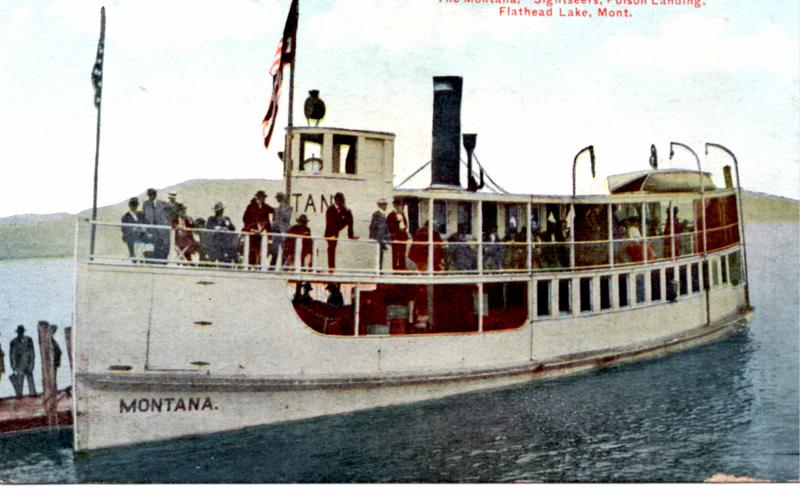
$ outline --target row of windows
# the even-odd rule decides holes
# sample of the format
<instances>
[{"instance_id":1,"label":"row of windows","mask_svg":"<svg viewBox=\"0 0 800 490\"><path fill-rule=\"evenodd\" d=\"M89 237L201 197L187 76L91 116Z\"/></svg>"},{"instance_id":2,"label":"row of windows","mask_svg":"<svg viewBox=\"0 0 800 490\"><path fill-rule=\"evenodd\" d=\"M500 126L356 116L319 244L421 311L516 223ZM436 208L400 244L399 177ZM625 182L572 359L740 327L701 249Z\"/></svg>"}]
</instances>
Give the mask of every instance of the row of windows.
<instances>
[{"instance_id":1,"label":"row of windows","mask_svg":"<svg viewBox=\"0 0 800 490\"><path fill-rule=\"evenodd\" d=\"M739 251L709 259L711 277L709 282L709 271L698 262L671 267L655 268L645 272L612 274L574 278L544 279L536 281L536 317L551 317L554 311L560 316L566 316L574 314L587 314L663 302L673 302L690 295L701 293L701 284L707 284L712 288L729 283L737 287L742 281L742 272ZM578 288L577 295L573 295L574 287ZM594 294L595 288L599 288L598 295Z\"/></svg>"},{"instance_id":2,"label":"row of windows","mask_svg":"<svg viewBox=\"0 0 800 490\"><path fill-rule=\"evenodd\" d=\"M518 329L530 321L528 290L529 282L515 282L474 284L389 284L321 283L291 282L289 291L296 312L306 325L323 334L341 336L384 335L411 335L449 333L474 333L485 331ZM708 271L698 262L649 269L641 272L624 272L591 276L535 280L534 318L547 318L594 314L628 308L675 301L700 293L704 283L713 288L728 284L739 286L742 278L739 251L710 259Z\"/></svg>"}]
</instances>

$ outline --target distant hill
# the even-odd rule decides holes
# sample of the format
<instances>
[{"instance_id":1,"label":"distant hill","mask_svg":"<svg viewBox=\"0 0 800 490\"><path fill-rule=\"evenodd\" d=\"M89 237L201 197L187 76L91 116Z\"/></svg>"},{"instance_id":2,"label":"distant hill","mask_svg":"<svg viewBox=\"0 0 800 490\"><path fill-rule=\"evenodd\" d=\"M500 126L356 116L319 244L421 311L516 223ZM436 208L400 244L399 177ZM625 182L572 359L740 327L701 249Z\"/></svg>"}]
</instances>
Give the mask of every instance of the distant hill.
<instances>
[{"instance_id":1,"label":"distant hill","mask_svg":"<svg viewBox=\"0 0 800 490\"><path fill-rule=\"evenodd\" d=\"M75 223L77 219L88 219L91 215L91 210L86 210L77 214L23 215L0 218L0 260L32 258L37 257L71 257L74 253ZM187 205L187 214L194 217L207 217L213 215L213 205L220 200L226 207L225 213L232 218L237 228L241 230L241 218L247 205L257 190L263 190L269 195L268 202L272 205L276 205L274 195L284 188L282 181L257 179L244 179L240 180L192 180L158 190L158 198L166 201L168 192L176 192L178 201ZM128 199L112 205L98 208L98 221L117 224L128 209ZM98 243L104 241L103 233L114 233L113 241L117 246L120 242L120 232L118 228L106 228L98 227ZM137 196L142 203L147 197L142 194Z\"/></svg>"},{"instance_id":2,"label":"distant hill","mask_svg":"<svg viewBox=\"0 0 800 490\"><path fill-rule=\"evenodd\" d=\"M0 217L0 225L6 225L29 224L50 221L56 221L70 219L73 215L66 213L55 213L53 214L31 214L17 215L6 217Z\"/></svg>"},{"instance_id":3,"label":"distant hill","mask_svg":"<svg viewBox=\"0 0 800 490\"><path fill-rule=\"evenodd\" d=\"M0 218L0 260L48 257L68 257L74 254L75 219L90 217L91 211L87 210L75 215L61 213L45 215L23 215ZM218 200L226 204L226 214L234 220L237 229L242 229L241 217L248 203L257 190L263 190L269 195L268 202L276 206L274 195L284 187L282 181L254 179L250 180L192 180L159 190L159 198L166 200L168 191L178 192L178 200L186 205L190 216L207 217L213 214L212 207ZM800 222L800 201L762 193L746 191L744 197L745 222ZM118 223L121 217L127 210L127 200L98 209L98 219L103 222ZM119 246L119 228L100 228L97 233L102 240L105 232L113 234L108 240ZM140 201L144 201L145 196L139 195Z\"/></svg>"},{"instance_id":4,"label":"distant hill","mask_svg":"<svg viewBox=\"0 0 800 490\"><path fill-rule=\"evenodd\" d=\"M796 222L800 221L800 201L788 198L762 193L749 191L745 191L743 195L743 207L745 215L745 222Z\"/></svg>"}]
</instances>

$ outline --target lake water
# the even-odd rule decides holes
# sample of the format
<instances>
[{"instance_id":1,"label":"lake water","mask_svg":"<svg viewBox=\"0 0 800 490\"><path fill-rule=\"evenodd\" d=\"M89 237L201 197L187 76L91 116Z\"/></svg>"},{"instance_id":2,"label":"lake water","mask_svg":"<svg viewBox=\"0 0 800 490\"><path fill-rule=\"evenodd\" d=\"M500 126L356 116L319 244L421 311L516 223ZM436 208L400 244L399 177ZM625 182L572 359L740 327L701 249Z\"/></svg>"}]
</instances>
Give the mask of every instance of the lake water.
<instances>
[{"instance_id":1,"label":"lake water","mask_svg":"<svg viewBox=\"0 0 800 490\"><path fill-rule=\"evenodd\" d=\"M682 482L701 481L719 472L782 481L800 479L800 401L797 388L800 381L800 257L797 252L800 235L797 224L758 224L747 226L749 268L755 319L747 328L719 342L660 358L561 379L405 406L392 407L214 435L105 451L77 458L71 451L72 431L66 430L0 437L0 481L20 482L507 482L520 480L581 482L594 481ZM0 330L4 351L18 322L33 327L39 318L67 326L72 314L72 265L67 261L0 263Z\"/></svg>"}]
</instances>

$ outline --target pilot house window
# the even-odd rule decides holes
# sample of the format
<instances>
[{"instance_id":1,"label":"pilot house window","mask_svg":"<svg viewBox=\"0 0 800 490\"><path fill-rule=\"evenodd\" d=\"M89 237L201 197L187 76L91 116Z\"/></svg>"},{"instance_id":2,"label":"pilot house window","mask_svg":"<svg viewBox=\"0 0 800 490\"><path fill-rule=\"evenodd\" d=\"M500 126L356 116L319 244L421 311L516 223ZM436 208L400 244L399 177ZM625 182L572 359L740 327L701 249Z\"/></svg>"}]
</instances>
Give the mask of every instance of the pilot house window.
<instances>
[{"instance_id":1,"label":"pilot house window","mask_svg":"<svg viewBox=\"0 0 800 490\"><path fill-rule=\"evenodd\" d=\"M351 175L356 174L356 143L357 139L355 136L341 135L333 135L333 154L332 173L343 173Z\"/></svg>"},{"instance_id":2,"label":"pilot house window","mask_svg":"<svg viewBox=\"0 0 800 490\"><path fill-rule=\"evenodd\" d=\"M300 142L300 155L299 172L319 173L322 169L322 156L323 134L302 134Z\"/></svg>"}]
</instances>

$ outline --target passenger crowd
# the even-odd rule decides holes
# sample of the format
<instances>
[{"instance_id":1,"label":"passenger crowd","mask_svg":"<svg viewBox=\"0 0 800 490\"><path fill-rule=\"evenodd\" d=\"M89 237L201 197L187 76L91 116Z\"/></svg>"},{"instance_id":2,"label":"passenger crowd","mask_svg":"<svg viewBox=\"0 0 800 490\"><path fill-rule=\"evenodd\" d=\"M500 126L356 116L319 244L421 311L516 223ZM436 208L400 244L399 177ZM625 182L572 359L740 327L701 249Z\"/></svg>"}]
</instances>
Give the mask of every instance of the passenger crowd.
<instances>
[{"instance_id":1,"label":"passenger crowd","mask_svg":"<svg viewBox=\"0 0 800 490\"><path fill-rule=\"evenodd\" d=\"M10 341L9 350L9 365L11 372L9 379L14 389L16 398L23 398L23 385L27 382L29 396L37 396L33 375L36 356L32 338L26 335L24 326L19 324L16 330L17 336ZM54 337L58 327L45 321L40 321L39 324L49 327L51 337L53 356L54 379L56 379L57 371L61 363L62 352ZM0 383L5 373L5 353L0 345Z\"/></svg>"},{"instance_id":2,"label":"passenger crowd","mask_svg":"<svg viewBox=\"0 0 800 490\"><path fill-rule=\"evenodd\" d=\"M217 202L213 207L214 214L206 218L188 216L186 205L177 201L177 193L169 192L167 202L157 199L157 190L150 188L140 211L139 199L134 197L129 200L129 210L122 217L122 236L132 260L165 263L170 253L170 242L174 248L174 255L186 263L246 264L254 267L264 265L274 269L294 266L297 260L302 270L312 266L313 245L308 217L302 213L292 225L293 210L286 195L282 191L275 194L276 207L267 203L267 195L262 189L255 193L242 215L244 237L238 233L222 202ZM416 232L411 232L402 199L395 198L389 211L387 199L379 199L369 225L369 238L378 243L380 269L387 261L393 271L408 271L410 264L418 271L476 271L478 267L478 246L482 247L484 271L526 270L528 266L528 232L526 226L518 227L516 218L511 217L502 238L495 228L484 232L480 246L468 233L468 227L461 226L447 238L426 221ZM548 212L544 223L531 222L531 264L534 269L556 269L570 267L570 227L562 212ZM343 231L347 230L347 238L355 241L353 212L346 206L345 196L339 191L325 212L324 238L327 244L327 264L330 271L336 268L337 243ZM594 209L589 209L579 230L585 230L576 237L578 242L595 240L596 231L607 229ZM597 262L608 256L606 244L583 245L581 256L597 255ZM624 239L634 241L642 237L634 223L624 223ZM632 247L628 253L635 262L644 253ZM430 261L428 256L430 247L433 255Z\"/></svg>"},{"instance_id":3,"label":"passenger crowd","mask_svg":"<svg viewBox=\"0 0 800 490\"><path fill-rule=\"evenodd\" d=\"M147 189L147 198L139 211L140 200L135 196L128 201L129 209L122 217L122 240L127 246L130 258L137 261L165 262L170 254L170 233L173 233L175 254L182 260L190 263L195 261L228 264L244 261L249 265L258 266L262 262L262 242L271 267L275 268L279 257L283 256L283 265L294 263L296 240L301 239L300 254L301 265L310 264L312 245L310 237L311 233L306 214L300 215L292 226L292 209L285 194L280 192L275 196L278 203L277 208L266 203L267 193L258 190L244 211L242 232L247 234L247 242L241 237L231 219L225 215L225 205L218 201L213 207L214 214L206 218L189 216L185 205L177 200L177 193L169 192L167 202L158 199L156 189Z\"/></svg>"}]
</instances>

